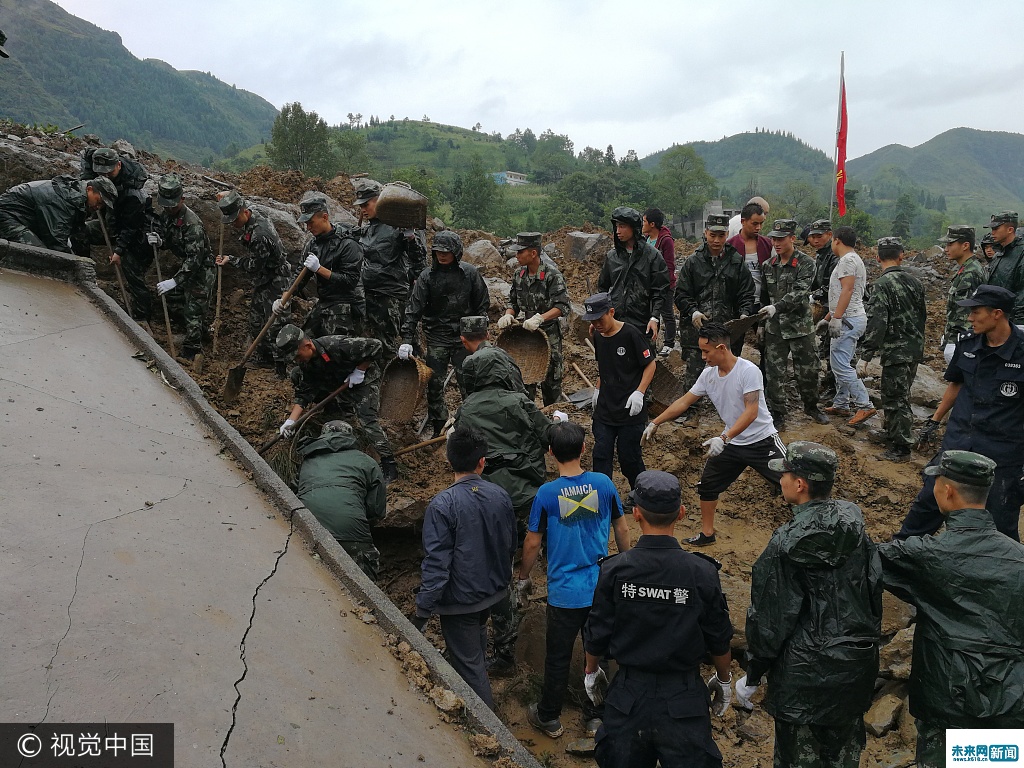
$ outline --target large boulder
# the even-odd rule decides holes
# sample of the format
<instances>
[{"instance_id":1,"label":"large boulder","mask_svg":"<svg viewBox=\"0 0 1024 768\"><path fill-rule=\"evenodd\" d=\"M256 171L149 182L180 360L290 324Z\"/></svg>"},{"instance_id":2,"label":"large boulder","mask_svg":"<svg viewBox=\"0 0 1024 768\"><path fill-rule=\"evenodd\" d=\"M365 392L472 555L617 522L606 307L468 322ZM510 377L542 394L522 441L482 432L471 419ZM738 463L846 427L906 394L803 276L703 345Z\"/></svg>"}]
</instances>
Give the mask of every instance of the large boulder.
<instances>
[{"instance_id":1,"label":"large boulder","mask_svg":"<svg viewBox=\"0 0 1024 768\"><path fill-rule=\"evenodd\" d=\"M911 403L932 408L938 405L946 390L947 383L942 377L929 367L923 364L918 366L914 381L911 388Z\"/></svg>"},{"instance_id":2,"label":"large boulder","mask_svg":"<svg viewBox=\"0 0 1024 768\"><path fill-rule=\"evenodd\" d=\"M891 641L880 649L880 673L883 677L896 680L909 680L912 662L915 625L898 631Z\"/></svg>"},{"instance_id":3,"label":"large boulder","mask_svg":"<svg viewBox=\"0 0 1024 768\"><path fill-rule=\"evenodd\" d=\"M499 278L491 277L486 277L484 280L487 286L490 299L489 315L492 322L495 322L500 315L510 306L510 297L511 285L506 281Z\"/></svg>"},{"instance_id":4,"label":"large boulder","mask_svg":"<svg viewBox=\"0 0 1024 768\"><path fill-rule=\"evenodd\" d=\"M587 233L580 231L574 231L567 234L567 241L570 257L578 261L587 260L598 245L602 236L597 233Z\"/></svg>"},{"instance_id":5,"label":"large boulder","mask_svg":"<svg viewBox=\"0 0 1024 768\"><path fill-rule=\"evenodd\" d=\"M887 693L874 701L864 717L865 726L872 735L880 737L892 730L897 726L898 719L904 705L904 700L892 693Z\"/></svg>"},{"instance_id":6,"label":"large boulder","mask_svg":"<svg viewBox=\"0 0 1024 768\"><path fill-rule=\"evenodd\" d=\"M463 260L477 267L486 277L503 277L507 275L506 260L495 246L487 240L480 239L475 241L464 249Z\"/></svg>"}]
</instances>

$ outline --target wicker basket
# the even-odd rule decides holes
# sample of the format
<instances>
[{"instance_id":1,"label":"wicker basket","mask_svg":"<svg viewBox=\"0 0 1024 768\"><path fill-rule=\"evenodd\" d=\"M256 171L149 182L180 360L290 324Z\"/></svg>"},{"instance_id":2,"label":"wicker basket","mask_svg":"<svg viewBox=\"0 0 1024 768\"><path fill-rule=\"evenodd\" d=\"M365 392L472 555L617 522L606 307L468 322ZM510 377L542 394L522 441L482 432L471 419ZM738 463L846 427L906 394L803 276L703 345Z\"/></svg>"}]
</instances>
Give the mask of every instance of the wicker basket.
<instances>
[{"instance_id":1,"label":"wicker basket","mask_svg":"<svg viewBox=\"0 0 1024 768\"><path fill-rule=\"evenodd\" d=\"M426 225L427 205L427 198L403 182L393 182L384 186L377 199L375 216L381 221L391 226L402 229L425 229Z\"/></svg>"},{"instance_id":2,"label":"wicker basket","mask_svg":"<svg viewBox=\"0 0 1024 768\"><path fill-rule=\"evenodd\" d=\"M380 396L380 416L392 422L406 422L412 419L423 400L427 383L432 374L431 369L419 358L410 358L406 360L395 358L387 365L382 378Z\"/></svg>"},{"instance_id":3,"label":"wicker basket","mask_svg":"<svg viewBox=\"0 0 1024 768\"><path fill-rule=\"evenodd\" d=\"M828 311L827 305L815 300L810 305L812 317L812 321L815 325L822 319L824 318Z\"/></svg>"},{"instance_id":4,"label":"wicker basket","mask_svg":"<svg viewBox=\"0 0 1024 768\"><path fill-rule=\"evenodd\" d=\"M656 361L655 373L649 388L652 400L649 409L649 415L653 417L657 416L667 409L671 404L685 393L682 384L669 368L660 361Z\"/></svg>"},{"instance_id":5,"label":"wicker basket","mask_svg":"<svg viewBox=\"0 0 1024 768\"><path fill-rule=\"evenodd\" d=\"M512 325L501 331L496 340L496 345L506 351L520 368L524 384L529 385L537 384L545 379L550 360L550 343L546 334L543 330L529 331L519 325Z\"/></svg>"}]
</instances>

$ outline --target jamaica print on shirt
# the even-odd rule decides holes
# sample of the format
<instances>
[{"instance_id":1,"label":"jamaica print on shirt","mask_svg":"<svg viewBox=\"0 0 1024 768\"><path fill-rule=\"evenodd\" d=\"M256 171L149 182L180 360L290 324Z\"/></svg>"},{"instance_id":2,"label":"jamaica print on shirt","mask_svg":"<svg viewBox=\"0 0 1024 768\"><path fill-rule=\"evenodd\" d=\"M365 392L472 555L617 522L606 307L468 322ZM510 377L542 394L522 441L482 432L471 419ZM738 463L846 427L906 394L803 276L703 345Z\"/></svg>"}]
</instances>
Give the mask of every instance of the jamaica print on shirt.
<instances>
[{"instance_id":1,"label":"jamaica print on shirt","mask_svg":"<svg viewBox=\"0 0 1024 768\"><path fill-rule=\"evenodd\" d=\"M590 483L568 486L561 490L558 497L559 509L559 522L564 525L576 525L583 521L597 517L599 513L598 493Z\"/></svg>"}]
</instances>

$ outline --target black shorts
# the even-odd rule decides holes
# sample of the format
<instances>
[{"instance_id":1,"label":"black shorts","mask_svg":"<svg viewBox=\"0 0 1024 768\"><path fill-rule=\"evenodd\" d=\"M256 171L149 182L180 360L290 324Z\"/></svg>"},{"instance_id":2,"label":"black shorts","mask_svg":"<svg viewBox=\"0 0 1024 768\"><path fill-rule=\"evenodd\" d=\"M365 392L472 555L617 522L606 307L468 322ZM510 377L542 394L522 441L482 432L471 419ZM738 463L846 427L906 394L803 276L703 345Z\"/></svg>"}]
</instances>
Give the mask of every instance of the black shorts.
<instances>
[{"instance_id":1,"label":"black shorts","mask_svg":"<svg viewBox=\"0 0 1024 768\"><path fill-rule=\"evenodd\" d=\"M778 489L780 485L781 473L771 470L768 466L769 459L784 458L786 449L777 433L752 444L744 445L727 444L722 453L707 460L697 487L700 501L715 501L742 473L748 467L753 468Z\"/></svg>"}]
</instances>

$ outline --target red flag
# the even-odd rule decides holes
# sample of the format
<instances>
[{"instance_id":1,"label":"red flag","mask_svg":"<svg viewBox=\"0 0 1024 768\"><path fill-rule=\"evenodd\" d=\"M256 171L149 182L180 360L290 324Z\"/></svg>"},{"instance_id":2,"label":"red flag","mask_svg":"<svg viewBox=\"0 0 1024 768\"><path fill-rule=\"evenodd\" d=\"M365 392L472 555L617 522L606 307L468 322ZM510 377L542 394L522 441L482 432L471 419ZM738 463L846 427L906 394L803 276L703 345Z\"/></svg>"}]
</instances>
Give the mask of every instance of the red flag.
<instances>
[{"instance_id":1,"label":"red flag","mask_svg":"<svg viewBox=\"0 0 1024 768\"><path fill-rule=\"evenodd\" d=\"M844 62L841 66L840 101L837 134L836 188L839 217L845 216L846 212L845 194L846 178L845 168L846 158L848 122L844 74Z\"/></svg>"}]
</instances>

